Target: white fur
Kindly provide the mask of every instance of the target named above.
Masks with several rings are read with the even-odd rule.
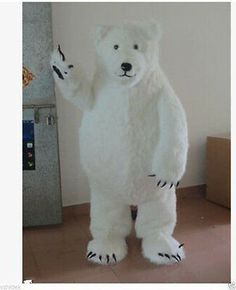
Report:
[[[80,132],[80,140],[81,160],[89,180],[91,191],[91,224],[90,228],[94,239],[88,244],[88,251],[97,254],[89,260],[103,264],[107,263],[106,257],[115,254],[117,261],[123,259],[127,252],[124,240],[131,230],[131,222],[129,205],[138,205],[138,215],[135,226],[138,237],[143,238],[143,254],[153,262],[160,264],[170,264],[177,261],[173,258],[162,257],[157,254],[162,252],[184,258],[183,248],[178,248],[179,243],[171,237],[176,223],[176,206],[175,187],[170,185],[178,182],[184,174],[186,163],[188,146],[186,117],[182,106],[159,65],[159,28],[153,24],[147,25],[131,25],[105,26],[98,27],[95,40],[97,56],[96,70],[92,81],[88,81],[80,67],[67,70],[67,63],[63,62],[57,50],[53,53],[51,63],[57,66],[61,72],[66,71],[63,81],[54,73],[55,80],[65,97],[84,111]],[[122,73],[121,64],[125,62],[132,63],[132,70],[127,72],[131,77],[121,77]],[[119,45],[118,50],[113,49],[115,44]],[[147,176],[151,174],[156,174],[156,178]],[[109,258],[109,263],[114,263],[114,259]],[[134,50],[134,44],[138,45],[138,50]],[[160,179],[160,187],[155,186]],[[161,188],[165,181],[168,184]],[[103,256],[101,261],[98,256]]]

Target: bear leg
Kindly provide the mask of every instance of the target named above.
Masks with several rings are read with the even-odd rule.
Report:
[[[122,260],[127,254],[127,246],[126,242],[125,237],[130,233],[132,225],[132,221],[130,211],[130,207],[124,204],[118,200],[111,196],[105,196],[96,192],[97,193],[92,193],[90,217],[91,217],[90,230],[92,234],[93,238],[88,244],[87,251],[87,258],[89,261],[105,265],[112,264],[116,263]]]
[[[152,262],[158,264],[171,264],[176,263],[181,261],[185,258],[185,254],[183,249],[183,245],[176,241],[172,236],[175,227],[176,221],[176,197],[174,189],[166,189],[163,193],[154,199],[148,202],[139,205],[138,209],[138,213],[135,225],[136,233],[138,237],[142,238],[142,249],[144,257],[148,258]]]

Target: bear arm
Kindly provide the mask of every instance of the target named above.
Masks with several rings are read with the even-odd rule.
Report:
[[[172,183],[176,184],[182,177],[184,173],[186,165],[187,159],[188,144],[187,127],[187,123],[185,113],[181,103],[176,96],[174,92],[169,92],[165,88],[161,93],[159,97],[158,109],[160,129],[160,140],[157,146],[154,154],[152,170],[156,175],[157,179],[168,183]]]
[[[66,99],[72,103],[77,106],[82,110],[90,110],[93,106],[94,99],[93,94],[92,86],[85,73],[81,65],[72,64],[68,63],[63,52],[62,53],[61,49],[59,45],[58,48],[53,51],[51,55],[50,65],[52,69],[54,80],[63,96]]]
[[[72,74],[68,76],[68,77],[65,82],[61,81],[57,83],[60,90],[64,98],[66,99],[83,111],[92,109],[94,100],[92,87],[86,75],[82,72],[81,68],[77,69],[75,68]]]

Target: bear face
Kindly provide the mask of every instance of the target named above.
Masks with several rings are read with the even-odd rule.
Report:
[[[125,24],[117,26],[104,25],[97,28],[96,35],[96,49],[98,57],[97,58],[101,71],[99,72],[105,74],[106,79],[109,79],[109,82],[115,83],[122,86],[131,87],[140,82],[143,78],[147,76],[155,69],[158,64],[158,50],[160,35],[159,25],[151,23],[153,24],[145,25]]]

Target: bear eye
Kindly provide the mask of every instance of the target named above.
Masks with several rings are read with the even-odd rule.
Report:
[[[114,48],[116,51],[119,47],[120,46],[116,44],[115,46],[114,44]]]
[[[139,48],[137,44],[134,44],[133,48],[136,50],[138,50],[138,48]]]

